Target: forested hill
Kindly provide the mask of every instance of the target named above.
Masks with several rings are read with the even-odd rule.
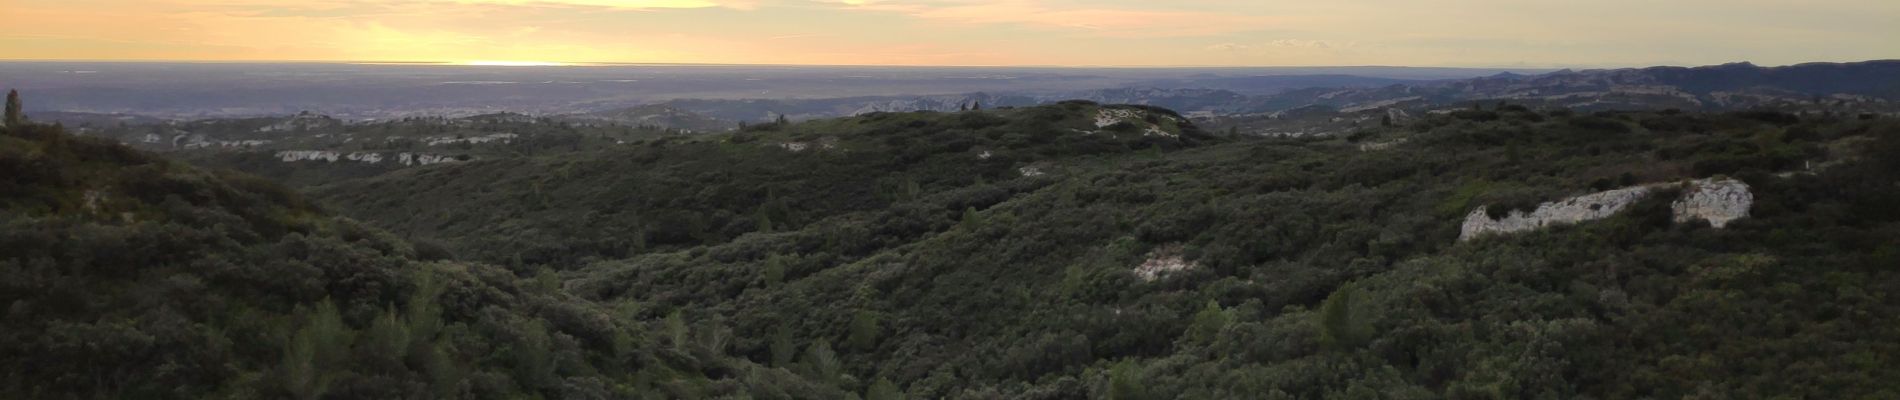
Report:
[[[350,220],[332,217],[288,189],[250,176],[200,170],[101,139],[72,136],[48,126],[15,125],[0,135],[0,304],[7,305],[0,337],[0,398],[232,398],[361,399],[684,398],[749,392],[795,393],[802,398],[837,398],[848,395],[835,385],[727,355],[730,335],[683,333],[692,326],[679,319],[630,319],[625,305],[596,303],[567,294],[553,275],[518,275],[491,265],[445,261],[441,251],[416,246]]]
[[[481,160],[453,168],[418,168],[367,179],[349,179],[315,190],[345,212],[416,237],[444,239],[459,255],[498,263],[572,265],[583,259],[618,258],[647,252],[679,250],[731,241],[748,233],[792,231],[841,215],[886,210],[947,190],[976,187],[948,211],[986,207],[1037,187],[1023,175],[1062,175],[1076,163],[1105,163],[1130,155],[1158,156],[1162,152],[1220,142],[1170,110],[1134,106],[1103,106],[1081,101],[1050,106],[957,113],[886,113],[794,124],[785,122],[755,125],[733,134],[677,137],[568,153]]]
[[[339,209],[409,235],[439,240],[464,258],[558,272],[573,295],[604,303],[638,303],[640,319],[676,315],[732,328],[734,356],[781,366],[806,363],[808,348],[836,349],[841,373],[857,382],[887,381],[916,398],[1611,398],[1887,397],[1895,394],[1899,316],[1900,215],[1896,215],[1900,124],[1891,118],[1802,116],[1772,112],[1708,114],[1672,112],[1584,113],[1505,106],[1455,112],[1331,139],[1231,139],[1166,128],[1171,112],[1073,102],[1025,109],[890,114],[753,127],[743,132],[571,155],[471,162],[343,182],[314,191]],[[1576,216],[1535,211],[1539,204],[1602,191],[1645,194],[1623,202],[1574,205],[1583,222],[1459,240],[1470,220],[1545,221]],[[1745,185],[1746,203],[1707,201],[1719,189],[1690,181]],[[1746,216],[1717,229],[1700,216],[1739,206]],[[1133,121],[1094,120],[1127,111]]]
[[[737,132],[421,166],[365,178],[342,176],[299,196],[251,178],[199,170],[32,126],[0,137],[6,219],[0,242],[8,305],[0,397],[609,398],[843,398],[1074,399],[1327,398],[1350,399],[1892,398],[1900,395],[1900,319],[1900,176],[1900,119],[1842,114],[1630,112],[1582,113],[1502,105],[1432,115],[1331,138],[1267,139],[1208,134],[1167,109],[1068,102],[1028,108],[908,113],[750,126]],[[334,218],[313,203],[364,222]]]

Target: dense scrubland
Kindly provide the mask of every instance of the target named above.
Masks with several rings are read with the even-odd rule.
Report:
[[[1329,138],[1271,139],[1213,134],[1164,109],[1069,102],[1048,106],[956,112],[883,113],[808,122],[756,124],[732,133],[662,138],[322,179],[293,190],[252,175],[191,166],[44,125],[16,124],[0,136],[0,302],[8,305],[0,339],[0,397],[257,398],[1301,398],[1382,399],[1648,398],[1889,398],[1900,396],[1900,298],[1900,136],[1900,122],[1891,118],[1788,113],[1574,112],[1495,103]],[[1673,222],[1668,196],[1653,196],[1608,219],[1460,242],[1459,223],[1480,205],[1501,212],[1599,190],[1721,176],[1746,181],[1756,199],[1749,216],[1718,230],[1700,221]]]

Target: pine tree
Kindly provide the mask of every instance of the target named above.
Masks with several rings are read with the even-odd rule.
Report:
[[[683,351],[688,350],[687,344],[690,338],[690,330],[682,314],[679,310],[675,310],[668,315],[663,321],[663,330],[673,346],[677,349]]]
[[[22,114],[22,102],[17,90],[11,90],[8,94],[5,108],[4,125],[10,128],[21,126],[24,122],[24,117]]]
[[[774,254],[767,258],[765,269],[762,272],[762,277],[767,287],[775,287],[783,283],[786,271],[786,257],[778,254]]]
[[[1186,335],[1191,340],[1198,343],[1211,343],[1218,337],[1220,333],[1231,321],[1230,315],[1214,300],[1209,300],[1201,311],[1195,315]]]
[[[769,347],[771,355],[772,366],[782,368],[790,368],[793,364],[796,350],[793,340],[790,328],[781,327],[774,335]]]
[[[1137,400],[1150,398],[1145,388],[1141,383],[1141,369],[1131,361],[1124,360],[1112,367],[1109,372],[1109,383],[1106,398],[1113,400]]]
[[[1365,322],[1361,316],[1355,314],[1354,298],[1358,289],[1352,284],[1347,284],[1334,291],[1323,303],[1318,317],[1321,328],[1321,343],[1336,349],[1348,349],[1358,347],[1366,335]]]
[[[868,388],[864,397],[865,400],[903,400],[905,396],[895,383],[886,378],[879,378]]]
[[[843,367],[837,354],[826,340],[819,339],[809,346],[803,360],[807,369],[815,380],[827,384],[836,385],[841,377]]]
[[[282,387],[296,399],[318,399],[328,392],[331,384],[343,370],[354,333],[342,320],[340,313],[334,303],[325,298],[307,317],[303,325],[287,342],[282,355],[282,363],[278,372]]]
[[[874,311],[862,310],[856,313],[850,325],[850,335],[846,341],[851,349],[859,351],[869,351],[874,349],[879,335],[879,317]]]
[[[982,110],[982,106],[979,100],[978,102],[974,102],[971,108],[972,111],[978,111]]]

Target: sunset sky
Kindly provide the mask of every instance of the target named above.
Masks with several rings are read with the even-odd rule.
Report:
[[[1853,61],[1900,57],[1900,0],[1592,0],[1588,1],[1490,0],[1101,0],[322,0],[0,0],[0,60],[458,61],[785,64],[1148,66],[1219,65],[1274,66],[1358,65],[1584,67],[1666,64],[1688,65],[1746,61],[1769,65],[1816,61]]]

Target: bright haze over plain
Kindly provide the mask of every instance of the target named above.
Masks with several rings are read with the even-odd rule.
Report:
[[[318,2],[266,0],[2,0],[8,27],[0,33],[0,60],[180,61],[390,61],[498,65],[538,65],[568,63],[711,63],[722,64],[1074,66],[1282,66],[1379,65],[1542,68],[1713,64],[1745,60],[1764,65],[1891,58],[1900,53],[1900,2],[1885,0],[1816,0],[1812,1],[1706,0],[1661,1],[1347,0],[1336,1],[1132,0],[352,0]]]

